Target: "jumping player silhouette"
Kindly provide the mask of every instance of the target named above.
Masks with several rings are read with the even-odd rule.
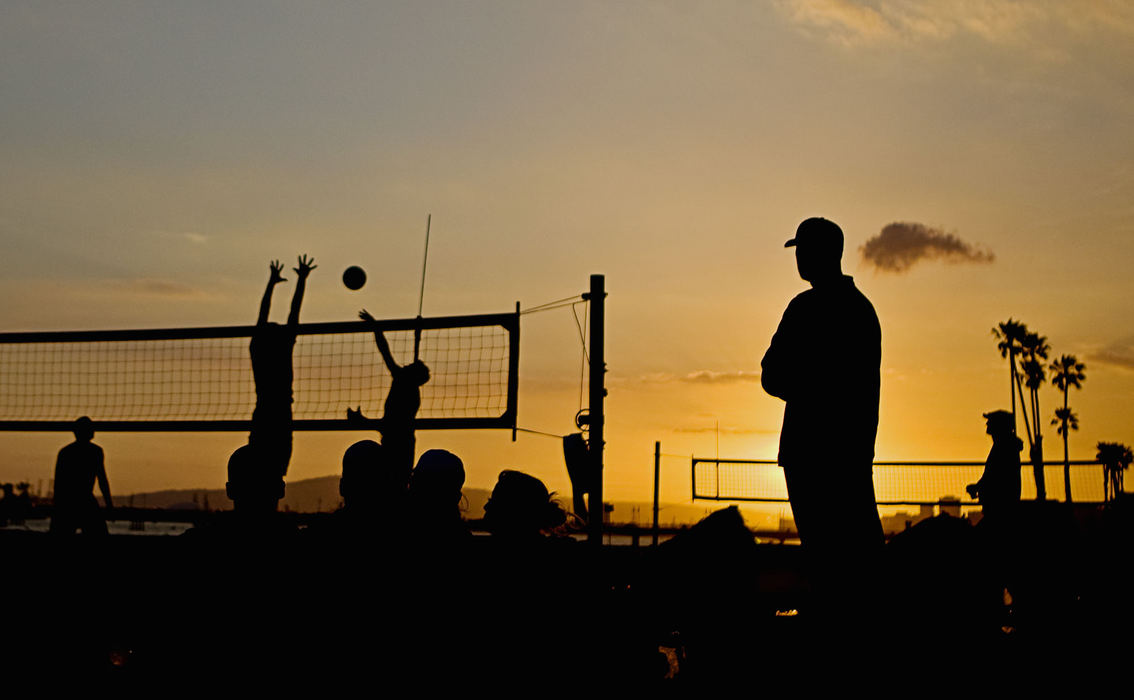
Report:
[[[391,375],[391,386],[385,401],[383,418],[379,428],[382,438],[382,446],[388,463],[404,471],[407,483],[414,464],[415,444],[415,419],[421,403],[420,387],[430,380],[429,368],[419,358],[404,366],[399,365],[394,358],[383,332],[375,326],[374,333],[376,345]],[[361,319],[375,325],[377,320],[364,308],[358,313]],[[363,418],[360,410],[347,410],[349,420]]]
[[[283,267],[277,260],[270,263],[270,276],[262,300],[255,330],[250,343],[250,353],[256,393],[256,401],[248,444],[254,449],[257,463],[265,469],[276,472],[281,479],[286,474],[292,451],[292,386],[293,376],[292,359],[300,311],[308,275],[315,269],[314,260],[303,255],[298,258],[297,279],[287,323],[283,326],[268,321],[272,295],[275,285],[286,280],[281,275]]]

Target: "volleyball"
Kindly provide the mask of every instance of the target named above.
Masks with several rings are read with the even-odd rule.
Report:
[[[357,266],[349,266],[343,273],[342,279],[344,284],[348,289],[357,290],[364,286],[366,279],[366,274],[362,268]]]

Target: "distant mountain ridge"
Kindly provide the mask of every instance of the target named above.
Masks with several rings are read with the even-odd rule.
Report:
[[[151,508],[228,510],[233,506],[224,489],[200,489],[166,490],[114,496],[114,505]],[[295,512],[330,512],[341,506],[338,475],[320,477],[287,482],[284,499],[280,502],[280,508]],[[724,505],[703,506],[662,503],[660,521],[662,525],[694,523]],[[614,501],[610,521],[616,523],[635,522],[644,526],[651,522],[652,504],[643,502],[626,502]],[[480,519],[491,490],[477,488],[465,488],[462,506],[467,519]],[[559,494],[556,499],[566,508],[570,508],[570,494]]]

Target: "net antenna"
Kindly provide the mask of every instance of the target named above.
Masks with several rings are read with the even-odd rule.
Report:
[[[425,241],[425,248],[423,258],[423,267],[419,299],[419,307],[417,315],[418,326],[414,330],[414,361],[419,361],[421,334],[422,330],[420,324],[422,318],[424,293],[427,267],[431,221],[431,213],[427,215],[427,225]]]

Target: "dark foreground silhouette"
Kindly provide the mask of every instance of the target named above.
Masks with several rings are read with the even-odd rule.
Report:
[[[873,607],[863,603],[876,588],[875,577],[884,536],[875,501],[872,467],[877,429],[880,379],[881,331],[873,306],[842,271],[843,233],[837,225],[826,219],[814,218],[803,221],[785,247],[794,247],[799,275],[813,287],[791,300],[762,361],[761,383],[767,392],[786,401],[777,462],[783,467],[794,520],[810,563],[820,599],[828,598],[831,614],[856,614]]]
[[[260,511],[271,526],[252,526],[237,512],[219,514],[216,521],[182,537],[61,538],[24,531],[0,531],[0,551],[6,564],[0,592],[10,602],[0,651],[9,667],[31,674],[68,675],[121,687],[216,686],[235,682],[267,689],[362,682],[373,688],[466,688],[490,681],[498,690],[538,687],[573,689],[588,683],[623,684],[647,692],[652,688],[703,688],[726,682],[769,691],[797,689],[830,680],[831,672],[847,683],[953,678],[960,667],[973,677],[1019,679],[1019,669],[1078,662],[1083,655],[1102,665],[1119,649],[1109,640],[1133,620],[1124,590],[1125,548],[1134,529],[1128,498],[1101,509],[1073,509],[1058,503],[1021,503],[1015,527],[992,544],[983,525],[943,515],[919,523],[891,540],[880,557],[878,587],[865,622],[852,628],[808,587],[801,547],[756,543],[735,508],[724,509],[656,548],[593,547],[563,536],[551,495],[532,476],[506,470],[492,495],[491,535],[423,539],[412,532],[346,526],[297,528],[294,514]],[[434,531],[451,533],[452,511],[446,508]],[[411,497],[403,523],[422,522]]]
[[[54,487],[54,508],[50,527],[51,533],[59,535],[69,535],[79,531],[86,535],[107,535],[107,524],[92,493],[97,482],[108,511],[113,508],[102,448],[93,442],[94,431],[91,419],[84,416],[75,421],[73,431],[76,440],[60,450],[56,461]]]

